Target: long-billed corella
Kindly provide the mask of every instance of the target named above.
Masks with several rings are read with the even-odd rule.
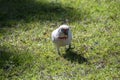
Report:
[[[52,37],[52,41],[55,45],[57,49],[58,53],[59,55],[60,53],[60,52],[59,48],[63,46],[69,45],[69,49],[71,46],[72,34],[69,26],[65,24],[62,25],[58,27],[58,28],[53,31],[51,37]]]

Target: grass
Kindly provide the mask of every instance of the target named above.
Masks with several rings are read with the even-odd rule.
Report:
[[[118,0],[74,0],[64,1],[66,0],[32,0],[0,0],[0,80],[23,80],[21,79],[29,80],[119,80],[120,78],[120,5],[120,1]],[[69,24],[71,27],[73,35],[72,46],[76,46],[73,50],[65,52],[66,51],[61,47],[62,56],[59,56],[56,52],[54,46],[51,41],[51,32],[59,26],[65,19],[69,19]]]

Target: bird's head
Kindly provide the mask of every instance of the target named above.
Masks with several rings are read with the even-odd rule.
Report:
[[[59,27],[60,33],[61,33],[68,36],[69,28],[69,26],[67,25],[62,25]]]

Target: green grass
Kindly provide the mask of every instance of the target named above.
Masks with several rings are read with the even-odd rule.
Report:
[[[120,78],[120,0],[0,0],[0,79],[3,80],[119,80]],[[73,50],[66,52],[63,47],[61,50],[62,56],[58,55],[54,46],[51,40],[51,32],[59,26],[65,19],[69,19],[69,24],[71,27],[73,35],[72,46],[76,46]]]

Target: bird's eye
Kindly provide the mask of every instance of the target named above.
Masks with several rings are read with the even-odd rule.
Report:
[[[64,32],[64,29],[60,30],[63,32]]]
[[[66,32],[70,30],[68,29],[61,29],[62,32]]]

